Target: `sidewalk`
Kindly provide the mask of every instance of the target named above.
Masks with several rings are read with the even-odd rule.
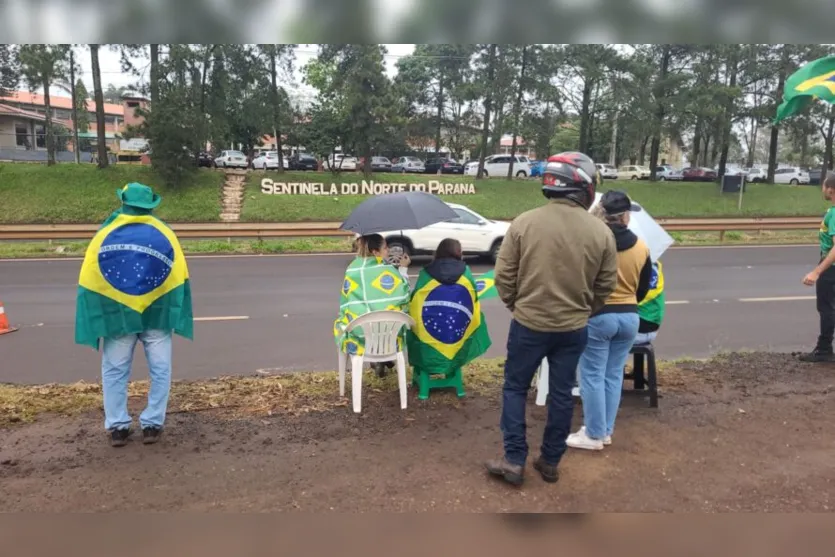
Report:
[[[273,510],[338,511],[828,511],[835,507],[832,470],[835,454],[831,425],[835,420],[834,366],[801,366],[785,355],[738,355],[719,362],[682,364],[662,374],[660,410],[650,410],[640,398],[625,398],[612,446],[599,453],[569,452],[563,462],[559,484],[545,484],[529,466],[526,484],[517,490],[486,478],[481,461],[500,453],[498,393],[471,396],[458,404],[452,395],[436,394],[424,405],[411,396],[409,410],[400,412],[397,393],[364,391],[363,415],[355,416],[348,407],[303,413],[297,417],[278,415],[234,419],[213,411],[172,413],[162,443],[145,447],[135,440],[122,450],[109,448],[98,411],[76,418],[42,418],[33,424],[5,429],[0,444],[0,482],[3,486],[0,511],[49,511],[178,510],[269,511]],[[546,412],[530,403],[529,431],[532,458],[536,456]],[[575,428],[582,422],[577,408]]]

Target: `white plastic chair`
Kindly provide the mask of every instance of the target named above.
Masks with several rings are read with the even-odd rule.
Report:
[[[414,326],[416,322],[407,314],[399,311],[385,310],[365,314],[352,321],[345,330],[347,334],[358,327],[362,329],[364,337],[364,354],[350,356],[351,363],[353,408],[355,413],[361,413],[361,397],[363,366],[365,362],[376,363],[396,360],[401,403],[401,409],[407,409],[407,385],[406,374],[407,350],[404,343],[402,350],[398,350],[397,343],[398,336],[404,326],[410,328]],[[339,349],[338,361],[340,396],[345,396],[345,377],[349,355]]]
[[[539,406],[545,406],[549,389],[549,366],[547,358],[543,358],[540,368],[538,372],[538,377],[534,380],[537,386],[536,405]],[[574,387],[571,394],[575,397],[579,397],[579,387]],[[576,373],[577,382],[579,383],[580,371],[579,364]]]

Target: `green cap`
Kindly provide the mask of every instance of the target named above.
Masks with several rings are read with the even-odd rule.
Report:
[[[161,197],[157,194],[153,192],[152,188],[140,183],[133,182],[126,185],[116,192],[117,196],[124,205],[145,209],[154,209],[161,203]]]

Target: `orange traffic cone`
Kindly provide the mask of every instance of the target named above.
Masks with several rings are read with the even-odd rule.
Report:
[[[0,335],[10,333],[18,330],[18,328],[10,326],[8,319],[5,313],[3,302],[0,299]]]

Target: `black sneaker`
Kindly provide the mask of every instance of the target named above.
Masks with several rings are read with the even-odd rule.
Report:
[[[162,428],[158,427],[147,427],[142,429],[143,435],[143,444],[154,444],[158,442],[160,438],[162,432]]]
[[[826,350],[816,349],[813,351],[799,356],[799,361],[810,363],[816,363],[835,362],[835,353],[831,350]]]
[[[543,480],[549,483],[556,483],[559,479],[559,474],[557,466],[548,465],[541,455],[533,464],[534,469],[539,472]]]
[[[490,474],[500,478],[514,486],[522,486],[524,479],[524,466],[514,465],[503,458],[487,461],[484,466]]]
[[[130,429],[116,429],[111,431],[110,436],[111,447],[123,447],[126,445],[131,434],[132,433]]]

